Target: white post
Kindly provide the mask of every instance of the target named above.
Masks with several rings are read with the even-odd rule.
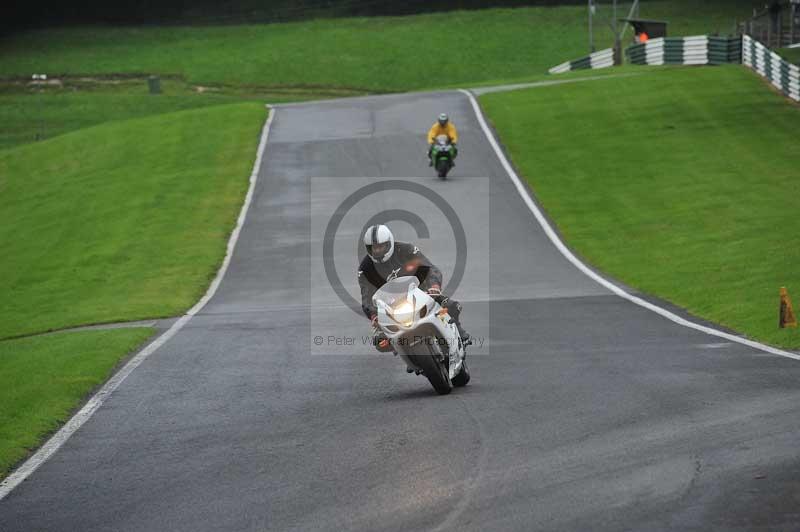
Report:
[[[43,98],[42,93],[43,89],[40,89],[39,102],[39,127],[36,136],[35,140],[39,140],[43,139],[44,135],[44,119]],[[43,82],[47,80],[47,74],[33,74],[32,79],[36,82]]]
[[[621,44],[620,35],[618,30],[617,11],[617,0],[613,0],[613,30],[615,39],[614,44],[614,65],[621,65],[622,61],[621,54]]]

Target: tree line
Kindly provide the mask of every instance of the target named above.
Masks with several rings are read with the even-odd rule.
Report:
[[[263,23],[302,20],[313,18],[358,16],[403,15],[464,9],[475,9],[491,7],[508,7],[585,4],[587,0],[266,0],[114,0],[88,0],[80,2],[62,2],[51,0],[42,0],[38,2],[14,2],[10,8],[6,8],[0,23],[4,32],[28,28],[74,25],[110,24],[115,25],[158,25],[173,24],[177,25]]]

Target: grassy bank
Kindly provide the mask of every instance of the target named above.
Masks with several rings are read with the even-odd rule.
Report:
[[[0,42],[0,77],[29,77],[31,73],[100,75],[154,73],[180,76],[193,83],[222,83],[243,85],[359,88],[376,92],[410,90],[455,84],[468,84],[491,80],[508,80],[539,73],[560,62],[585,55],[587,48],[585,5],[468,11],[401,17],[354,18],[252,26],[107,28],[78,28],[30,32]],[[729,31],[737,17],[744,19],[753,3],[749,0],[694,2],[687,0],[642,2],[642,16],[670,21],[670,34],[677,35]],[[598,23],[597,47],[610,46],[611,34]],[[604,7],[604,17],[611,13]]]
[[[777,329],[778,288],[785,285],[800,300],[800,236],[793,229],[793,214],[800,212],[800,180],[794,138],[800,127],[800,108],[768,89],[759,77],[740,66],[657,70],[639,76],[487,95],[480,99],[517,166],[526,177],[568,243],[594,266],[638,289],[673,302],[698,315],[770,344],[800,349],[800,331]]]
[[[107,379],[121,358],[134,349],[152,333],[151,328],[77,332],[42,337],[0,341],[0,478],[6,475],[13,466],[38,446],[39,442],[69,418],[75,408],[88,393]]]
[[[212,86],[192,85],[179,80],[161,79],[162,94],[156,95],[148,94],[147,79],[100,79],[86,80],[70,77],[53,80],[53,85],[35,86],[21,82],[0,82],[0,150],[35,141],[41,138],[48,139],[72,131],[104,123],[143,117],[184,110],[251,101],[277,103],[355,95],[352,91],[295,88],[285,90],[219,85]]]
[[[800,65],[800,48],[784,48],[777,51],[785,59],[797,65]]]
[[[212,93],[208,94],[193,93],[185,89],[182,83],[164,82],[164,94],[153,96],[148,94],[145,81],[98,85],[89,83],[50,86],[45,88],[6,84],[0,87],[0,150],[35,141],[39,138],[50,138],[72,131],[104,123],[240,101],[237,97]]]
[[[228,235],[234,225],[247,185],[266,111],[262,105],[249,103],[211,107],[105,124],[0,152],[0,240],[5,254],[0,266],[0,338],[84,324],[174,315],[183,311],[199,298],[222,260]]]

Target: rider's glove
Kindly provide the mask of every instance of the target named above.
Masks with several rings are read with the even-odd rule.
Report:
[[[439,285],[433,285],[426,291],[440,306],[446,307],[449,300],[449,298],[443,295],[440,290]]]

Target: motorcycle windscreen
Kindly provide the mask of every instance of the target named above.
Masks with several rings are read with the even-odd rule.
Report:
[[[378,306],[378,301],[380,301],[390,308],[394,308],[402,302],[408,301],[409,296],[419,285],[419,279],[415,276],[403,276],[387,281],[373,296],[373,300]]]

